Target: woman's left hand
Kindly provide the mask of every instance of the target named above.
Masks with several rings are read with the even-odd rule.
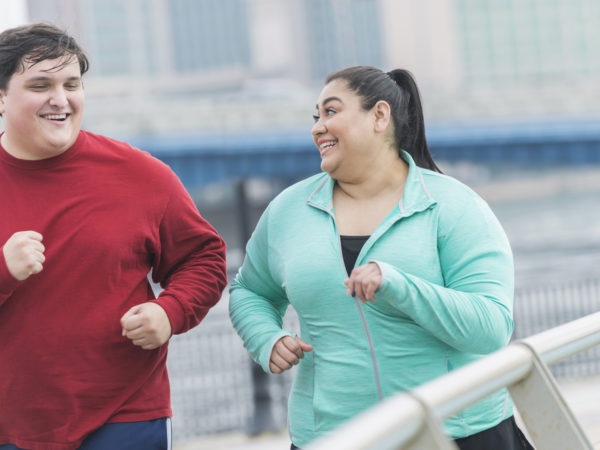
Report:
[[[381,284],[382,279],[382,275],[378,264],[372,262],[355,268],[351,273],[350,277],[345,280],[344,283],[347,287],[347,294],[351,295],[355,294],[364,304],[368,301],[374,302],[375,300],[374,294]]]

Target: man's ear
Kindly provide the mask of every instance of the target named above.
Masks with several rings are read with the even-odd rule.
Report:
[[[374,130],[379,133],[384,132],[388,127],[391,120],[391,109],[389,104],[385,100],[380,100],[373,106],[372,110],[374,114]]]
[[[5,98],[5,91],[4,89],[0,89],[0,117],[5,111],[5,104],[4,106]]]

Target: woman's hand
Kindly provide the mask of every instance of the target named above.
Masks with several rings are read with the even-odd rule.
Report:
[[[304,352],[312,351],[313,347],[298,337],[284,336],[277,341],[271,353],[271,357],[269,363],[269,370],[273,373],[278,374],[289,369],[294,365],[298,364],[300,359],[304,358]]]
[[[374,294],[379,287],[382,281],[382,275],[378,264],[371,262],[367,264],[357,267],[351,272],[350,277],[345,280],[344,283],[347,287],[347,294],[351,295],[355,294],[364,304],[368,301],[374,302],[375,300]]]

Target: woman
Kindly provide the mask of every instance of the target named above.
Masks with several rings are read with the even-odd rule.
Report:
[[[302,447],[391,394],[411,389],[504,346],[512,334],[513,264],[509,243],[499,223],[485,202],[466,186],[440,172],[429,152],[425,137],[422,109],[416,84],[407,70],[395,70],[386,74],[377,68],[352,67],[329,75],[318,100],[312,137],[320,152],[322,173],[297,183],[278,195],[265,210],[247,247],[246,258],[231,288],[230,316],[248,351],[264,369],[277,374],[299,364],[289,400],[289,425],[293,448]],[[463,449],[497,449],[529,448],[512,417],[512,403],[504,389],[446,421],[446,430]],[[282,329],[282,317],[290,303],[299,316],[302,338]]]

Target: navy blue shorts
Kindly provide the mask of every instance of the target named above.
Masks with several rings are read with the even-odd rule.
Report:
[[[87,436],[81,445],[78,450],[112,450],[116,449],[123,450],[171,450],[171,418],[161,418],[156,420],[137,422],[113,423],[104,425]],[[0,450],[23,450],[12,444],[0,445]]]

